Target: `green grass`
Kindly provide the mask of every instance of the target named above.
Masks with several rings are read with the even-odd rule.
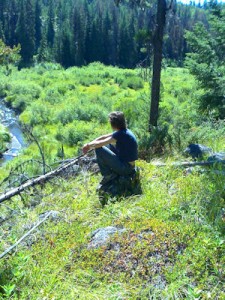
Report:
[[[1,154],[5,152],[7,149],[7,147],[11,139],[10,135],[7,129],[1,124],[0,125],[0,157],[1,155]]]
[[[182,169],[158,169],[145,162],[139,162],[142,172],[143,195],[124,199],[119,202],[109,204],[102,210],[95,191],[99,177],[85,173],[77,178],[63,179],[47,184],[42,192],[43,198],[30,208],[30,200],[34,201],[33,197],[27,197],[23,202],[16,196],[11,204],[14,209],[24,213],[14,218],[9,234],[7,224],[1,227],[3,242],[0,252],[21,236],[37,221],[40,214],[50,210],[60,211],[59,221],[48,221],[24,244],[18,247],[17,252],[0,261],[2,294],[9,286],[14,287],[10,299],[77,299],[115,299],[148,299],[149,295],[165,299],[224,299],[225,295],[223,289],[225,277],[225,247],[223,235],[224,223],[220,214],[224,206],[223,191],[223,177],[212,173],[194,173],[186,176]],[[114,250],[107,246],[91,250],[87,248],[92,230],[107,226],[118,226],[128,229],[121,235],[116,235],[110,242],[120,244],[120,251]]]
[[[174,156],[182,152],[190,142],[205,143],[216,151],[224,149],[224,130],[224,122],[215,122],[201,115],[198,110],[198,97],[204,92],[198,88],[198,84],[186,69],[176,68],[166,68],[162,74],[162,94],[160,106],[160,117],[159,124],[162,132],[156,132],[151,136],[147,134],[150,104],[150,91],[149,82],[145,82],[140,78],[139,70],[128,70],[115,67],[107,67],[99,63],[94,63],[82,68],[73,67],[66,70],[56,64],[42,64],[30,69],[24,69],[20,71],[13,70],[10,76],[4,76],[4,68],[0,73],[0,95],[5,97],[6,102],[20,113],[20,120],[22,124],[26,124],[33,128],[34,133],[47,152],[46,156],[49,163],[58,158],[62,144],[64,145],[65,157],[70,157],[78,154],[83,144],[93,138],[111,130],[108,124],[108,114],[113,110],[122,110],[126,115],[129,127],[134,131],[138,138],[141,152],[144,158],[151,158],[157,155],[171,156],[171,149]],[[33,145],[24,152],[24,157],[38,156],[37,148]],[[207,127],[207,134],[204,133]]]
[[[34,68],[20,71],[14,70],[8,79],[1,70],[0,81],[0,93],[12,107],[21,112],[20,119],[22,123],[29,124],[42,145],[48,164],[60,159],[61,144],[64,145],[66,157],[77,155],[83,143],[110,130],[107,120],[108,113],[113,110],[123,110],[127,117],[129,126],[138,136],[142,157],[162,159],[169,163],[166,168],[158,168],[145,161],[139,161],[143,191],[143,195],[121,199],[102,208],[95,191],[101,176],[83,172],[76,178],[60,178],[51,181],[44,186],[38,187],[39,197],[34,189],[22,198],[17,196],[1,205],[1,218],[7,218],[13,208],[14,214],[12,218],[1,224],[0,231],[1,240],[0,252],[2,252],[17,240],[39,220],[39,215],[51,209],[60,212],[59,219],[47,221],[11,255],[0,260],[0,299],[69,299],[164,299],[225,299],[224,287],[225,279],[225,245],[224,241],[225,225],[223,210],[225,206],[224,176],[208,169],[196,169],[189,174],[186,170],[170,166],[171,161],[182,159],[182,152],[189,142],[199,142],[211,147],[216,151],[224,149],[224,121],[212,121],[198,112],[198,98],[204,91],[198,89],[198,84],[186,69],[170,68],[163,70],[160,128],[151,135],[147,133],[149,109],[149,83],[139,79],[139,70],[124,70],[95,63],[87,67],[64,70],[59,66],[50,64],[38,65]],[[123,234],[114,236],[110,242],[120,247],[120,251],[114,250],[109,245],[92,250],[87,248],[91,232],[98,228],[107,226],[119,226],[127,229]],[[20,156],[1,168],[0,178],[1,182],[16,165],[30,158],[40,158],[36,145],[32,143]],[[31,166],[27,171],[32,176],[42,171]]]

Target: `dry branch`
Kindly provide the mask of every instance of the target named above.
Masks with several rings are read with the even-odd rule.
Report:
[[[45,182],[53,177],[54,177],[65,171],[69,168],[75,165],[81,157],[85,156],[84,155],[80,155],[80,156],[76,158],[72,161],[44,175],[42,175],[34,179],[30,180],[29,180],[24,184],[20,185],[20,186],[9,191],[0,195],[0,203],[1,203],[13,197],[14,196],[19,194],[28,188]]]
[[[52,213],[53,212],[49,212],[45,217],[34,226],[24,235],[13,245],[6,250],[1,254],[0,255],[0,259],[2,258],[10,252],[17,246],[26,238],[38,227],[49,218],[49,217]]]

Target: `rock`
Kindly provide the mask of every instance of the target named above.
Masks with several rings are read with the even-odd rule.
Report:
[[[121,234],[122,233],[126,231],[126,229],[123,229],[111,226],[107,226],[109,227],[101,228],[100,228],[91,233],[91,240],[88,246],[89,249],[98,248],[102,246],[107,245],[109,241],[111,236],[115,235],[117,233]]]
[[[190,144],[185,150],[184,152],[188,154],[194,159],[198,158],[202,158],[203,156],[203,155],[207,154],[211,154],[212,153],[212,149],[206,146],[199,144]]]
[[[225,162],[225,152],[217,152],[219,153],[215,153],[208,158],[207,161],[212,162],[222,161],[224,160]]]

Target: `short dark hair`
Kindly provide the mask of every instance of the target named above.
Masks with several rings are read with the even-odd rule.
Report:
[[[109,115],[110,123],[113,128],[120,129],[125,129],[127,128],[125,116],[124,116],[123,112],[117,111],[113,112],[112,111]]]

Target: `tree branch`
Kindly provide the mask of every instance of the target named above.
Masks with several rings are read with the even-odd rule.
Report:
[[[35,226],[33,226],[31,230],[30,230],[24,235],[13,245],[6,250],[1,254],[0,255],[0,259],[1,259],[10,252],[16,247],[26,238],[37,228],[43,223],[47,220],[52,213],[53,212],[49,212],[43,219],[44,220],[39,221]]]

